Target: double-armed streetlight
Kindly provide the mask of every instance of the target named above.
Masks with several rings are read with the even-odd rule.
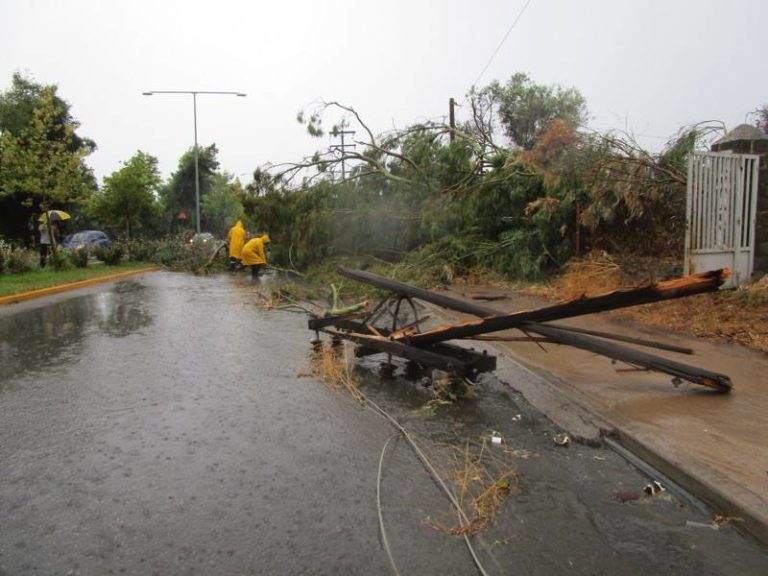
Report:
[[[170,91],[149,91],[141,93],[145,96],[149,96],[157,94],[183,94],[192,95],[193,101],[194,133],[194,151],[195,171],[196,215],[196,230],[198,234],[201,232],[200,221],[200,203],[199,180],[198,146],[197,135],[196,100],[198,94],[231,95],[242,97],[246,97],[245,93],[238,92],[218,91],[178,91],[172,90]]]

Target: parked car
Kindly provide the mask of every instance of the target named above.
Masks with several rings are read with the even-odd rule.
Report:
[[[200,232],[202,233],[197,233],[193,235],[189,242],[192,244],[203,243],[207,243],[215,239],[214,234],[207,232]]]
[[[91,248],[99,246],[107,247],[111,246],[111,242],[107,235],[102,231],[96,230],[86,230],[67,235],[61,242],[61,247],[67,249],[79,249],[85,247]]]

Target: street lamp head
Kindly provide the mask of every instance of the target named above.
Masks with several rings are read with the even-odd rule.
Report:
[[[144,92],[141,94],[145,96],[149,96],[153,95],[153,92],[149,91],[151,92]]]
[[[236,96],[241,97],[245,97],[248,95],[244,93],[236,93]]]

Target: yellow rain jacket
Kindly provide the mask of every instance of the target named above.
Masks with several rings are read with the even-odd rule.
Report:
[[[270,239],[268,234],[265,234],[259,237],[255,237],[250,240],[243,246],[241,254],[242,264],[246,266],[251,265],[265,265],[266,263],[265,245],[269,243]]]
[[[228,231],[227,237],[229,248],[229,257],[231,258],[240,259],[242,249],[245,243],[246,233],[241,220],[238,220],[234,226]]]

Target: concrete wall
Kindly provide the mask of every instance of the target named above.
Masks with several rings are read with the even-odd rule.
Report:
[[[740,140],[713,145],[712,150],[716,152],[729,150],[736,153],[761,155],[758,182],[758,189],[755,248],[755,255],[754,270],[756,274],[768,273],[768,140],[761,139],[756,141]]]

